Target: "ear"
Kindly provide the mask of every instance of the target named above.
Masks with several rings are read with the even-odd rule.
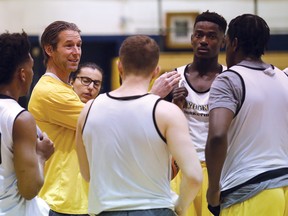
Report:
[[[193,45],[192,42],[193,38],[193,34],[191,34],[190,40],[190,44]]]
[[[123,66],[120,60],[117,61],[117,67],[120,75],[122,78],[123,72]]]
[[[156,78],[160,73],[160,68],[161,70],[160,66],[157,66],[154,70],[152,74],[152,79]]]
[[[44,49],[47,54],[47,55],[51,56],[53,51],[53,49],[51,45],[46,45],[45,44]]]
[[[17,72],[18,76],[19,79],[23,82],[27,81],[26,80],[26,76],[25,69],[21,67],[20,67]]]
[[[233,49],[233,51],[237,51],[238,49],[238,38],[234,38],[232,42],[231,41],[231,46]]]

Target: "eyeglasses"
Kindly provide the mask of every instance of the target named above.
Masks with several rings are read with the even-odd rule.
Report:
[[[101,85],[102,81],[98,80],[92,80],[92,79],[88,77],[84,77],[78,76],[75,78],[79,78],[81,82],[84,86],[89,86],[93,81],[93,86],[94,88],[98,88],[102,86]]]

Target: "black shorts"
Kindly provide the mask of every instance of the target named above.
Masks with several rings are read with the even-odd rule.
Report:
[[[157,209],[139,210],[121,211],[106,211],[102,212],[96,216],[177,216],[177,214],[172,210],[168,208],[159,208],[161,209]]]

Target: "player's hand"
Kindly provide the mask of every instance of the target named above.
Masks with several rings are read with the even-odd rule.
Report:
[[[39,156],[45,161],[49,159],[50,157],[54,152],[54,143],[50,140],[45,132],[38,134],[38,136],[36,146],[36,151]]]
[[[172,93],[173,98],[172,101],[175,104],[180,108],[183,109],[183,108],[186,104],[186,97],[188,96],[188,92],[186,88],[184,87],[178,87],[174,89]]]
[[[181,78],[179,73],[176,71],[172,71],[170,72],[166,72],[164,73],[155,80],[150,92],[154,94],[158,95],[162,98],[166,97],[175,87],[177,87],[179,82]]]
[[[219,190],[215,191],[216,190],[211,190],[211,188],[208,188],[206,196],[207,197],[208,207],[209,210],[213,215],[218,216],[220,213],[220,192]]]

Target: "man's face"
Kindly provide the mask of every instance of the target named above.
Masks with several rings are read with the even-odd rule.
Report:
[[[70,30],[66,30],[61,32],[58,36],[59,40],[56,49],[52,51],[52,53],[50,57],[56,70],[59,70],[66,73],[70,73],[76,70],[80,61],[82,51],[81,50],[82,41],[81,38],[80,34],[76,31]]]
[[[199,21],[201,22],[197,22],[195,26],[193,31],[193,35],[191,37],[191,42],[194,53],[194,55],[198,57],[199,58],[207,58],[205,59],[217,57],[219,53],[221,48],[224,47],[224,33],[220,30],[218,25],[214,23],[207,21]]]

